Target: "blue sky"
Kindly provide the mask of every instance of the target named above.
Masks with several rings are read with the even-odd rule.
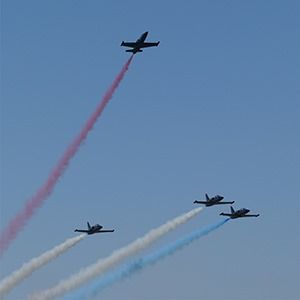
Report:
[[[106,110],[50,197],[2,258],[0,272],[2,277],[19,267],[24,262],[72,236],[75,227],[85,226],[87,220],[117,229],[115,234],[89,237],[67,253],[36,273],[12,292],[8,299],[19,299],[33,290],[47,287],[73,272],[133,240],[147,231],[192,208],[194,199],[203,197],[205,192],[213,195],[218,193],[236,201],[236,207],[247,207],[260,214],[260,218],[232,221],[216,232],[198,241],[174,256],[107,290],[101,295],[101,299],[233,299],[295,299],[299,296],[297,286],[300,273],[297,263],[300,246],[298,224],[300,210],[299,185],[300,41],[299,1],[50,1],[29,1],[2,1],[1,39],[1,229],[22,207],[25,202],[45,180],[61,154],[92,112],[128,56],[119,46],[122,40],[135,40],[142,32],[149,30],[149,40],[161,42],[158,48],[148,49],[135,57],[127,74]],[[206,209],[195,219],[167,236],[147,251],[151,251],[196,229],[219,220],[219,213],[229,207]]]

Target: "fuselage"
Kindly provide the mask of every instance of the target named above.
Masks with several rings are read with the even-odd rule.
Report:
[[[146,38],[147,38],[148,32],[144,32],[137,40],[136,42],[137,44],[141,44],[145,42]]]
[[[89,230],[87,234],[93,234],[99,231],[104,227],[98,224],[97,224],[93,226],[90,227],[92,228],[89,228]]]
[[[147,37],[148,33],[149,32],[145,32],[136,40],[136,44],[132,51],[134,54],[138,52],[142,52],[141,48]]]
[[[212,206],[224,199],[225,198],[219,195],[217,195],[207,200],[205,206],[210,207],[208,206]]]
[[[229,217],[232,219],[233,219],[245,216],[246,214],[250,212],[250,210],[245,208],[243,208],[241,209],[236,211]]]

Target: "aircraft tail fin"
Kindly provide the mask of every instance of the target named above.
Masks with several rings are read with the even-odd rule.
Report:
[[[89,222],[87,222],[88,229],[91,229],[91,226]]]
[[[207,193],[205,195],[207,201],[210,199]]]
[[[235,211],[233,207],[231,205],[230,207],[232,215]]]

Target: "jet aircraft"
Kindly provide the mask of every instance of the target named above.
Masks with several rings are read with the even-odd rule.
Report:
[[[235,201],[224,202],[226,201],[221,202],[224,198],[223,196],[217,195],[213,197],[210,198],[207,194],[205,194],[206,200],[207,201],[203,201],[195,200],[194,203],[201,204],[205,204],[206,207],[213,206],[213,205],[228,204],[233,204],[234,202]]]
[[[79,229],[75,229],[75,232],[83,232],[88,234],[89,235],[97,233],[114,232],[114,229],[108,230],[102,230],[103,226],[99,225],[100,224],[96,224],[92,226],[91,226],[89,222],[87,222],[88,229],[86,230]]]
[[[127,52],[131,52],[134,54],[136,54],[138,52],[142,52],[144,51],[140,49],[143,48],[157,46],[158,46],[160,42],[145,42],[148,32],[144,32],[136,41],[137,42],[126,42],[122,41],[121,46],[129,47],[133,49],[129,49],[125,51]]]
[[[245,208],[240,209],[235,211],[231,205],[231,213],[220,213],[220,215],[225,216],[227,216],[233,219],[244,217],[257,217],[260,215],[258,214],[247,214],[251,211],[249,209]]]

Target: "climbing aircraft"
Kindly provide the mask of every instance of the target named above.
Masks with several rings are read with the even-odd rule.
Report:
[[[127,52],[131,52],[134,54],[136,54],[138,52],[142,52],[144,51],[140,49],[142,48],[158,46],[160,42],[145,42],[146,39],[148,34],[148,31],[146,31],[134,42],[126,42],[122,41],[121,46],[132,48],[125,51]]]

